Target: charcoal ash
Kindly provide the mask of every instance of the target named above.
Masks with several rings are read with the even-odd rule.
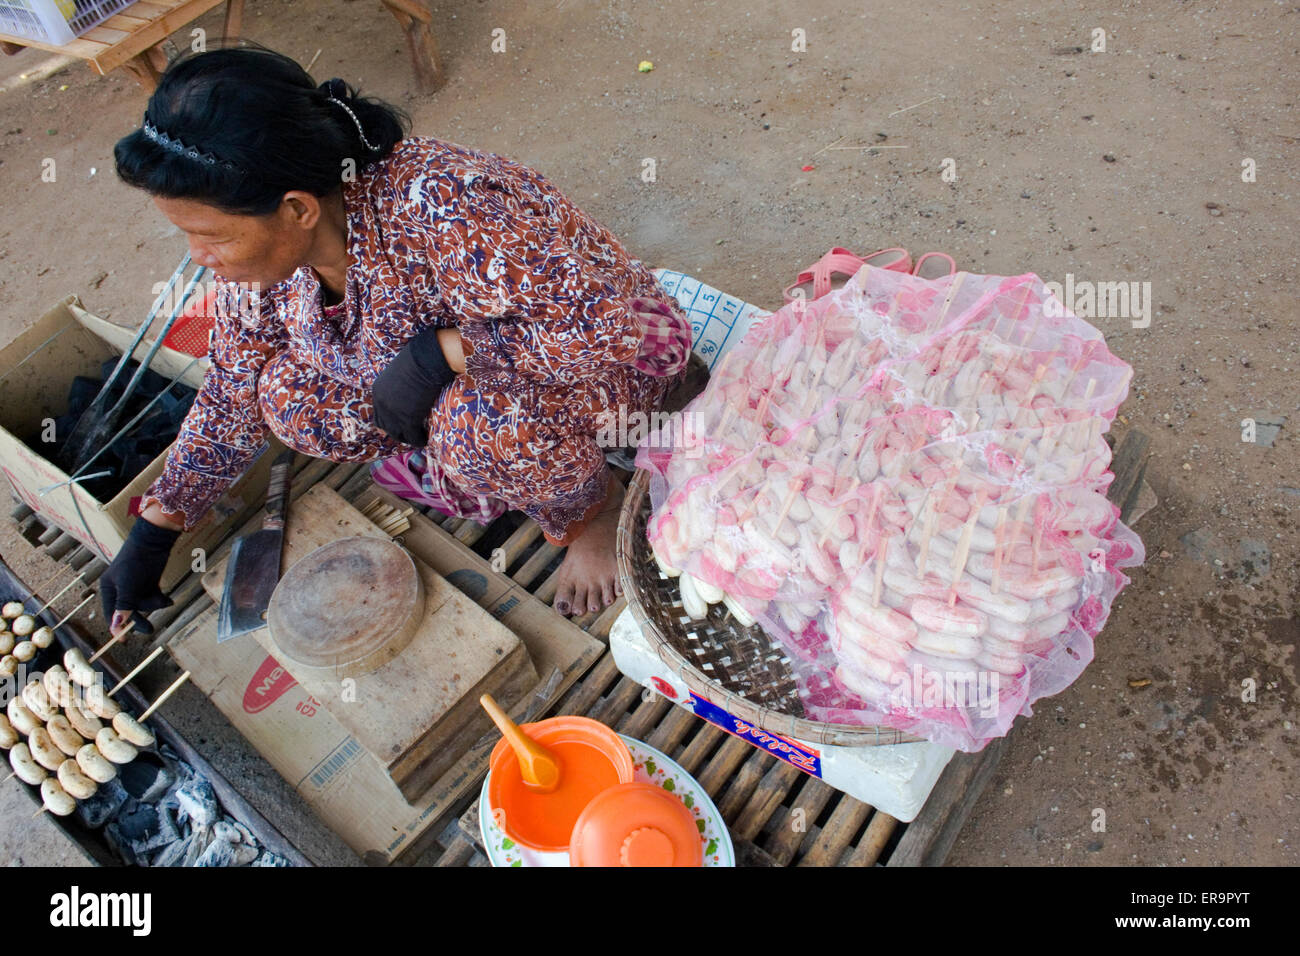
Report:
[[[175,780],[175,776],[161,759],[149,751],[143,751],[132,761],[120,767],[118,777],[122,787],[134,798],[144,803],[156,803],[167,794]]]
[[[156,867],[193,867],[206,848],[210,835],[207,831],[195,831],[172,843],[160,851],[149,865]]]
[[[259,856],[259,850],[241,843],[233,843],[223,839],[213,839],[195,864],[196,867],[220,867],[243,866],[250,864]]]
[[[262,867],[288,867],[292,864],[285,858],[268,850],[263,850],[261,854],[251,865]]]
[[[180,785],[175,792],[179,805],[180,811],[179,815],[182,820],[187,819],[196,827],[210,827],[221,818],[221,813],[214,790],[208,782],[200,777]]]
[[[102,826],[105,839],[127,865],[158,867],[290,866],[288,860],[263,848],[245,825],[222,811],[211,783],[164,745],[157,752],[143,751],[134,762],[119,767],[119,778],[103,785],[94,797],[82,802],[79,812],[88,825]],[[130,775],[127,771],[139,763],[142,769]],[[131,791],[142,793],[150,799],[136,798]]]
[[[107,783],[99,785],[93,796],[77,802],[77,815],[84,825],[93,830],[101,828],[119,812],[119,808],[131,797],[116,778]]]
[[[152,835],[148,837],[139,844],[140,853],[149,853],[168,846],[184,837],[184,833],[168,809],[159,809],[156,814],[156,828]]]
[[[218,820],[213,826],[213,834],[216,839],[231,843],[238,843],[242,842],[242,836],[232,823],[222,820]]]
[[[155,806],[138,802],[133,800],[124,805],[111,827],[135,849],[159,832],[159,823],[160,813]]]
[[[136,855],[130,841],[123,839],[119,830],[115,823],[109,823],[102,832],[111,849],[129,866],[147,866],[147,862],[139,859]]]

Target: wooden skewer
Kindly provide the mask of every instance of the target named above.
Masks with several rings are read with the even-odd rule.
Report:
[[[825,353],[824,336],[825,328],[824,323],[818,327],[818,332],[813,347],[810,351],[810,362],[812,357],[820,349]],[[819,370],[813,376],[809,390],[811,392],[815,392],[820,380],[826,369],[830,356],[826,354]]]
[[[981,488],[977,495],[976,501],[958,544],[953,578],[948,602],[950,607],[955,605],[957,598],[957,583],[968,559],[974,528],[987,497],[987,489]]]
[[[1093,430],[1097,420],[1094,416],[1088,415],[1086,406],[1091,397],[1096,386],[1096,379],[1089,379],[1083,401],[1086,418],[1080,420],[1087,423],[1087,430],[1082,448],[1078,449],[1079,468],[1073,473],[1073,480],[1077,480],[1083,476],[1089,463],[1088,453],[1094,442],[1093,437]]]
[[[89,658],[87,663],[93,663],[106,653],[110,649],[121,641],[134,630],[135,624],[133,617],[119,632],[111,636],[110,640],[106,643]]]
[[[1100,434],[1100,418],[1096,417],[1090,421],[1088,433],[1085,443],[1085,450],[1084,454],[1080,456],[1081,465],[1079,473],[1079,477],[1083,477],[1092,461],[1088,458],[1088,450],[1092,448],[1097,444]]]
[[[940,498],[933,506],[923,534],[918,561],[919,573],[923,574],[931,538],[938,519],[938,513],[946,509],[946,505],[961,471],[957,470],[946,483]]]
[[[995,527],[995,545],[992,575],[990,589],[994,594],[998,593],[1000,585],[1000,571],[1003,554],[1003,531],[1009,505],[1005,504],[1000,506]]]
[[[1079,360],[1074,366],[1065,381],[1062,387],[1061,393],[1063,400],[1068,391],[1073,380],[1081,370],[1091,359],[1097,345],[1097,341],[1090,341],[1083,349]]]
[[[1048,369],[1050,362],[1038,365],[1035,375],[1026,399],[1022,407],[1027,407],[1032,408],[1032,402],[1037,396],[1038,389],[1041,387],[1041,383]]]
[[[736,414],[736,407],[728,401],[725,406],[721,417],[716,427],[718,437],[722,437],[725,433],[726,429],[729,424],[731,419]]]
[[[31,815],[30,819],[34,819],[43,813],[47,811],[48,808],[46,806],[42,805],[36,812]]]
[[[918,575],[924,575],[928,556],[928,550],[936,521],[939,508],[938,502],[931,493],[933,489],[929,489],[923,507],[929,506],[926,516],[926,522],[923,529],[922,540],[917,560]]]
[[[1044,311],[1040,309],[1033,325],[1030,330],[1022,340],[1021,344],[1022,348],[1027,347],[1037,331],[1043,317]],[[1024,306],[1029,294],[1029,288],[1026,284],[1026,291],[1017,310],[1017,315]]]
[[[862,429],[853,458],[855,469],[864,449],[869,432],[864,421],[860,426]]]
[[[860,479],[856,474],[853,478],[849,487],[844,494],[845,499],[851,498],[857,487],[860,483]],[[817,543],[818,548],[823,547],[825,542],[834,526],[827,526]]]
[[[809,451],[818,443],[817,428],[815,423],[810,422],[804,426],[804,431],[799,440],[799,447],[804,451]],[[816,405],[817,396],[814,390],[810,390],[805,400],[800,413],[804,420],[811,418]]]
[[[1037,460],[1033,475],[1035,480],[1040,480],[1050,456],[1058,444],[1060,435],[1064,433],[1065,425],[1050,424],[1043,426],[1041,439],[1037,449]]]
[[[959,272],[950,287],[947,294],[935,326],[936,330],[943,327],[943,322],[958,291],[964,280],[966,273]]]
[[[127,634],[134,628],[133,620],[123,631],[114,636],[88,659],[86,663],[93,663],[114,646],[122,641]]]
[[[710,380],[717,380],[720,384],[731,361],[734,357],[736,353],[735,347],[725,354],[720,361],[716,370],[710,376]]]
[[[1097,383],[1095,378],[1090,378],[1087,385],[1083,399],[1083,403],[1086,405],[1093,395]]]
[[[861,565],[865,560],[865,552],[870,539],[869,537],[881,499],[884,485],[877,484],[874,488],[871,502],[864,525],[864,534],[858,555],[858,564]]]
[[[392,509],[392,513],[381,519],[374,522],[382,528],[394,524],[407,517],[414,511],[414,507],[409,507],[400,511],[396,509]]]
[[[765,428],[763,423],[766,415],[767,408],[772,396],[772,390],[768,389],[764,394],[757,409],[756,422],[761,433]]]
[[[149,655],[133,669],[105,695],[110,697],[121,689],[135,677],[163,652],[164,648],[160,645]]]
[[[148,709],[137,718],[138,723],[142,723],[150,716],[183,684],[191,677],[191,673],[188,669],[174,681]]]
[[[77,606],[54,625],[52,628],[56,630],[69,620],[94,598],[93,593],[81,601]]]
[[[1028,464],[1026,457],[1028,447],[1035,437],[1035,430],[1029,429],[1025,438],[1014,457],[1018,466],[1026,468]]]
[[[879,607],[883,582],[883,572],[886,561],[889,542],[888,536],[881,535],[875,559],[876,563],[874,570],[874,585],[872,599],[872,607]]]
[[[31,615],[33,618],[37,618],[46,610],[78,581],[83,577],[85,572],[80,572],[70,581],[56,594],[39,609]]]
[[[1032,537],[1032,558],[1031,567],[1032,573],[1036,575],[1039,570],[1039,550],[1041,545],[1042,531],[1041,527],[1036,521]]]
[[[750,519],[757,509],[759,501],[768,482],[764,480],[737,494],[737,498],[744,494],[749,494],[750,498],[744,505],[744,512],[738,511],[737,525],[742,524]]]
[[[968,400],[963,407],[967,409],[974,410],[978,408],[978,399],[982,392],[982,388],[985,378],[991,373],[986,369],[981,371],[977,379],[977,383],[975,388],[971,393]],[[974,431],[973,426],[969,431]]]
[[[1025,520],[1027,512],[1034,499],[1032,495],[1027,494],[1022,499],[1012,523],[1010,538],[1013,544],[1019,539],[1020,535],[1019,529]],[[1000,580],[996,582],[996,586],[991,586],[992,593],[998,593],[998,587],[1000,587]]]
[[[801,493],[803,489],[804,480],[801,478],[793,481],[791,487],[784,500],[777,519],[773,527],[773,532],[778,531],[786,518],[792,506],[795,496]]]

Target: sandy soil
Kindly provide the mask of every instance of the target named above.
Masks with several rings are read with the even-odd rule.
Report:
[[[1161,505],[1138,524],[1149,554],[1115,612],[1081,681],[1017,724],[1004,759],[950,857],[952,864],[1297,864],[1296,842],[1297,510],[1297,310],[1285,278],[1296,274],[1297,37],[1300,7],[1259,1],[1101,5],[976,2],[845,14],[837,2],[441,3],[433,7],[450,83],[432,97],[415,94],[401,36],[379,5],[250,0],[245,34],[307,62],[320,47],[316,77],[342,76],[411,110],[417,132],[506,154],[543,171],[650,263],[681,269],[769,308],[796,270],[836,244],[861,252],[894,245],[950,252],[970,272],[1152,283],[1151,326],[1099,318],[1111,349],[1135,366],[1134,389],[1117,424],[1152,436],[1151,481]],[[30,51],[0,60],[0,343],[69,292],[116,322],[135,324],[185,249],[182,235],[112,174],[112,143],[139,123],[145,100],[131,79]],[[170,708],[187,733],[212,734],[217,764],[254,773],[261,806],[317,859],[347,862],[347,851],[297,806],[291,793],[189,696]],[[54,566],[17,546],[9,519],[0,520],[3,553],[47,581]],[[1241,441],[1244,418],[1287,421],[1271,445]],[[40,181],[43,159],[56,160],[57,182]],[[505,29],[507,52],[491,53],[493,29]],[[1106,31],[1106,52],[1089,52],[1095,27]],[[656,182],[642,182],[643,158],[656,159]],[[807,52],[791,51],[793,29],[806,31]],[[1257,164],[1256,182],[1242,181],[1245,158]],[[221,19],[214,12],[198,22],[216,35]],[[1106,811],[1105,833],[1092,830],[1096,808]],[[956,181],[941,178],[945,158],[955,161]],[[1241,700],[1246,679],[1256,682],[1255,700]]]

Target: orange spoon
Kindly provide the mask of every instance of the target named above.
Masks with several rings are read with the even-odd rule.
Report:
[[[480,696],[480,703],[490,716],[514,751],[519,762],[521,777],[526,784],[540,792],[552,792],[559,784],[559,766],[555,756],[521,731],[489,694]]]

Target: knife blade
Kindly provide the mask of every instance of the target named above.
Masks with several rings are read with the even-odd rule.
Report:
[[[286,507],[294,450],[287,450],[277,457],[272,467],[265,514],[261,529],[235,541],[227,566],[219,613],[217,641],[221,643],[265,626],[265,615],[273,592],[279,580]]]

